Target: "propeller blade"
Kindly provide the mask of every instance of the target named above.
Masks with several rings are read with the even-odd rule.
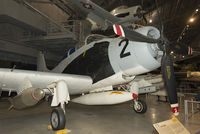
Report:
[[[154,39],[141,34],[133,30],[128,30],[130,29],[124,28],[124,27],[120,25],[114,24],[113,27],[115,34],[116,34],[118,35],[126,38],[133,41],[143,42],[152,43],[158,43],[161,41],[158,39]]]
[[[168,93],[169,99],[171,105],[172,111],[175,116],[178,116],[179,112],[178,105],[177,93],[176,88],[176,83],[175,79],[173,63],[171,58],[169,54],[170,53],[169,49],[170,51],[169,45],[170,45],[167,39],[164,35],[164,28],[160,13],[159,9],[158,8],[158,2],[159,1],[155,0],[156,5],[158,14],[160,28],[161,38],[164,41],[163,46],[164,50],[164,54],[162,58],[161,64],[161,68],[165,85]]]
[[[172,61],[170,55],[166,53],[165,52],[162,58],[161,64],[162,64],[161,68],[165,84],[166,88],[168,93],[169,99],[171,106],[173,114],[176,116],[179,114],[178,103],[176,87],[175,75],[174,74],[174,69]]]
[[[164,28],[162,19],[160,13],[158,6],[158,1],[156,0],[155,1],[157,9],[157,13],[158,15],[160,28],[161,38],[165,37],[164,36]]]

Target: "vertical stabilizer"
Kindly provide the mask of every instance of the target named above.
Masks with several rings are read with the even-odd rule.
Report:
[[[37,71],[48,72],[49,71],[46,66],[45,57],[44,59],[44,55],[41,51],[38,53],[37,62]]]

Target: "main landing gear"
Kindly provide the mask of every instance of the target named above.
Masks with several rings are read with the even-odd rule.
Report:
[[[139,90],[138,85],[138,83],[137,82],[133,82],[132,84],[131,82],[130,91],[132,93],[133,101],[133,110],[137,113],[143,114],[144,113],[147,111],[147,107],[145,102],[138,99]]]
[[[65,104],[68,104],[68,102],[70,99],[68,90],[67,85],[65,81],[59,81],[55,83],[54,83],[47,88],[51,88],[55,89],[53,91],[53,98],[51,102],[51,106],[53,107],[58,107],[57,108],[54,108],[51,113],[50,121],[52,129],[55,130],[60,130],[65,129],[66,118],[65,115]],[[56,106],[61,106],[59,107]]]
[[[147,111],[147,107],[145,102],[140,100],[134,99],[133,102],[133,110],[137,113],[143,114],[144,113]]]
[[[64,109],[62,109],[58,107],[58,108],[53,109],[51,113],[50,122],[53,130],[61,130],[65,128],[66,118],[65,119],[65,114],[63,110]]]

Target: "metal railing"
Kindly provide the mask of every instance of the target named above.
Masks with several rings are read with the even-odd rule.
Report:
[[[190,100],[184,100],[184,110],[185,120],[188,121],[188,117],[189,111],[188,113],[189,106],[188,108],[188,103],[191,103],[191,113],[194,114],[194,104],[197,104],[196,107],[198,110],[199,108],[200,101],[193,101],[193,99]]]

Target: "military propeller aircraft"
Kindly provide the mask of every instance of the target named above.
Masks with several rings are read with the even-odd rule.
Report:
[[[105,11],[104,9],[95,4],[89,0],[85,0],[81,1],[81,0],[76,1],[72,0],[67,0],[69,1],[77,6],[83,11],[87,14],[87,20],[89,20],[91,22],[92,26],[92,30],[104,30],[108,29],[109,26],[112,26],[113,22],[120,24],[127,27],[131,25],[134,23],[139,21],[143,19],[146,23],[146,19],[144,16],[145,12],[140,5],[135,6],[131,7],[121,6],[114,9],[110,12]]]
[[[175,79],[174,74],[174,69],[172,65],[172,61],[169,53],[170,53],[169,41],[164,36],[162,27],[161,32],[155,27],[148,26],[134,30],[130,30],[120,25],[120,23],[111,21],[115,33],[122,37],[116,38],[109,38],[105,37],[99,40],[87,43],[77,50],[71,49],[63,60],[52,70],[48,70],[45,63],[44,55],[40,52],[38,60],[38,71],[31,71],[12,69],[0,69],[0,83],[2,91],[8,91],[12,90],[17,92],[17,96],[11,98],[12,108],[21,109],[35,105],[47,95],[52,95],[52,99],[51,106],[56,108],[53,109],[51,114],[50,121],[53,129],[55,130],[64,129],[66,120],[65,115],[65,104],[71,101],[88,105],[103,105],[116,104],[131,100],[133,100],[133,109],[138,113],[145,113],[147,109],[145,103],[138,99],[139,92],[137,83],[134,82],[135,76],[146,73],[158,68],[161,66],[164,80],[169,97],[170,104],[174,115],[179,115],[177,96]],[[90,1],[84,0],[71,0],[71,2],[81,7],[88,12],[92,12],[95,14],[99,14],[98,10],[98,6]],[[122,84],[129,84],[129,91],[114,91],[113,86],[121,85]],[[76,94],[85,94],[81,96],[71,100],[69,95],[74,95]],[[109,16],[104,15],[105,19],[109,20]],[[102,14],[109,14],[105,10]]]

